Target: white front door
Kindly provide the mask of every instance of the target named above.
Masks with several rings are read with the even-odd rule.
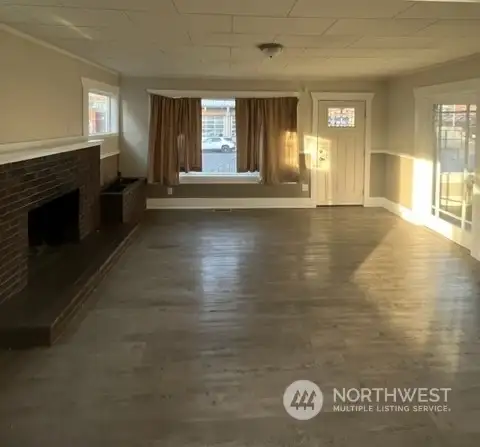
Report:
[[[319,101],[317,148],[316,171],[316,189],[317,205],[362,205],[364,201],[365,136],[365,101]]]

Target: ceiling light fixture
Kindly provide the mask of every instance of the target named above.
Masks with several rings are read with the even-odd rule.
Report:
[[[284,47],[281,44],[277,43],[264,43],[258,45],[259,50],[271,59],[275,56],[276,56],[282,52]]]

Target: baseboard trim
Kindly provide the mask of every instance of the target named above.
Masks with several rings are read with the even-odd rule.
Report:
[[[381,197],[372,197],[365,199],[364,206],[365,207],[378,207],[385,208],[385,199]]]
[[[398,203],[394,202],[382,197],[378,197],[376,198],[371,198],[367,199],[365,203],[365,207],[380,207],[385,209],[394,214],[399,216],[408,221],[416,225],[424,225],[423,221],[410,209]]]
[[[167,199],[149,198],[147,201],[147,208],[152,210],[157,209],[255,209],[264,208],[268,209],[281,208],[290,208],[294,209],[311,208],[316,208],[315,203],[309,198],[177,198]]]
[[[405,220],[416,225],[424,225],[424,223],[420,216],[416,215],[411,209],[400,204],[389,200],[385,198],[383,198],[384,203],[383,207],[389,211],[401,217]]]

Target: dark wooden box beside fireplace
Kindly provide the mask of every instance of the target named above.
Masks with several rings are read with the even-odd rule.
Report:
[[[144,179],[136,178],[129,178],[119,177],[111,184],[102,190],[100,195],[102,223],[138,223],[142,217],[146,207],[146,184]]]

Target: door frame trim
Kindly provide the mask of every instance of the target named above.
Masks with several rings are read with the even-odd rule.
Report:
[[[318,138],[318,127],[319,101],[364,101],[366,109],[365,126],[364,159],[365,159],[364,172],[363,206],[365,206],[370,196],[370,178],[371,164],[372,142],[372,119],[373,101],[375,94],[374,92],[326,92],[318,91],[316,92],[311,92],[312,101],[313,105],[312,110],[312,134],[314,138]],[[318,143],[314,149],[314,153],[311,153],[312,167],[311,171],[312,179],[312,189],[311,194],[313,202],[317,204],[316,164]]]

